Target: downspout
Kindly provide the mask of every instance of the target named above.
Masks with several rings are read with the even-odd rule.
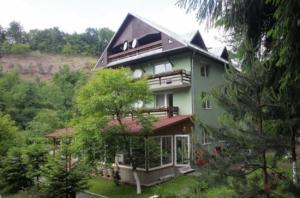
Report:
[[[192,116],[193,116],[195,112],[194,97],[195,99],[194,92],[195,92],[194,87],[195,87],[194,82],[194,71],[193,73],[194,67],[194,62],[195,52],[193,49],[191,57],[191,90],[192,94],[191,92],[192,106]],[[195,138],[193,137],[195,133],[195,131],[194,133],[195,127],[193,127],[192,136],[192,138],[190,138],[190,156],[191,160],[190,161],[194,159],[193,153],[194,147],[194,142],[193,142]]]
[[[195,112],[194,105],[195,107],[194,102],[194,90],[195,92],[194,87],[194,71],[193,73],[194,67],[194,62],[195,52],[193,49],[191,59],[191,82],[192,98],[192,114],[193,116]]]

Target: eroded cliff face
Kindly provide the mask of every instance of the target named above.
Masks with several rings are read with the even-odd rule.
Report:
[[[45,54],[33,52],[34,53],[30,53],[22,55],[2,55],[0,59],[0,67],[2,67],[3,72],[14,70],[18,71],[23,79],[36,79],[38,78],[42,80],[47,80],[51,78],[63,65],[68,65],[71,69],[76,70],[83,70],[89,73],[94,66],[97,60],[97,57],[79,56],[69,56],[61,55]]]

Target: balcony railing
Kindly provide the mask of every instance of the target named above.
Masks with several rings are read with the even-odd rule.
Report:
[[[153,108],[145,108],[141,110],[142,113],[146,113],[156,116],[165,116],[170,117],[175,116],[179,114],[179,107],[175,106],[171,107],[167,107]]]
[[[174,70],[176,71],[167,72],[150,76],[148,79],[148,83],[151,91],[159,91],[163,90],[179,88],[186,87],[190,87],[191,85],[191,73],[185,70]]]
[[[148,52],[153,50],[162,48],[162,43],[161,41],[157,41],[155,42],[140,46],[136,48],[127,50],[116,54],[110,55],[108,57],[108,62],[111,62],[126,58],[138,55],[143,53]]]

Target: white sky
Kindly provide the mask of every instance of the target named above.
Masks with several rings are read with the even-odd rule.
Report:
[[[178,34],[182,34],[190,32],[198,28],[203,37],[204,41],[208,47],[217,47],[222,46],[222,35],[221,31],[214,29],[207,30],[204,24],[199,25],[195,18],[195,14],[186,14],[185,10],[175,5],[178,0],[0,0],[0,25],[7,27],[12,20],[20,22],[26,31],[33,29],[41,29],[53,27],[58,27],[62,30],[69,33],[78,32],[83,32],[88,27],[98,28],[107,27],[116,31],[128,12],[134,13],[158,24]]]

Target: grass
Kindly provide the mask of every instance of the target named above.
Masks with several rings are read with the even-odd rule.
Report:
[[[178,195],[183,194],[183,195],[189,191],[190,187],[197,186],[199,178],[192,176],[180,176],[167,182],[159,184],[155,186],[151,187],[142,187],[142,194],[136,196],[136,190],[135,186],[131,185],[126,185],[124,184],[117,187],[112,181],[97,177],[93,177],[93,178],[89,180],[90,187],[88,191],[98,194],[106,196],[110,198],[128,198],[126,197],[135,198],[148,198],[153,195],[162,193],[172,193]],[[224,197],[224,193],[231,192],[227,186],[219,186],[217,187],[210,188],[204,192],[203,192],[202,196],[208,198],[220,198]],[[188,197],[187,195],[182,197]]]
[[[88,181],[90,185],[89,191],[94,193],[99,194],[110,197],[111,198],[122,198],[126,197],[135,198],[147,198],[152,195],[157,194],[162,191],[172,193],[176,192],[178,193],[183,192],[188,190],[188,188],[196,184],[197,184],[197,178],[190,176],[180,176],[172,180],[152,187],[143,187],[142,190],[142,194],[140,195],[136,195],[136,190],[135,186],[129,185],[124,185],[116,186],[112,181],[97,177],[94,177]]]

